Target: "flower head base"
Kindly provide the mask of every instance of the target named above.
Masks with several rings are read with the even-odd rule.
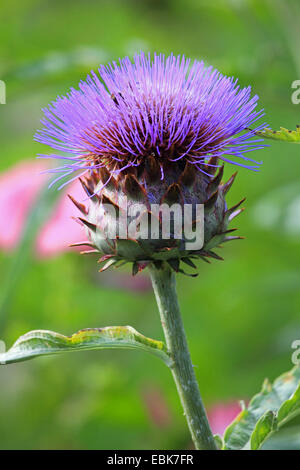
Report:
[[[87,228],[90,246],[103,254],[101,261],[107,261],[107,266],[120,262],[133,261],[133,273],[137,272],[152,262],[158,264],[167,261],[176,271],[180,270],[180,260],[194,267],[192,258],[221,258],[211,250],[222,242],[241,237],[228,236],[228,222],[241,211],[238,206],[228,209],[224,198],[233,181],[235,175],[226,183],[222,185],[223,166],[219,163],[226,162],[256,170],[258,163],[245,156],[250,151],[263,147],[261,140],[253,139],[255,132],[266,125],[248,130],[262,115],[262,111],[256,111],[257,96],[250,98],[251,87],[240,89],[232,78],[225,77],[215,70],[197,61],[192,64],[183,57],[156,55],[152,58],[142,54],[136,56],[132,64],[128,58],[107,67],[101,66],[98,71],[102,82],[94,72],[79,84],[79,90],[72,89],[66,97],[60,97],[45,110],[44,129],[37,133],[36,140],[47,144],[58,150],[70,153],[68,157],[51,155],[56,158],[67,159],[67,163],[53,171],[60,173],[58,179],[80,170],[86,177],[82,184],[89,198],[89,208],[73,200],[84,216],[80,220]],[[120,221],[120,214],[138,203],[145,208],[143,215],[148,219],[153,215],[150,205],[177,204],[181,207],[190,205],[194,215],[198,204],[204,204],[204,244],[201,249],[191,251],[185,247],[185,238],[179,239],[173,233],[170,238],[142,239],[139,233],[127,239],[118,235],[113,238],[107,235],[106,227],[114,223],[105,205],[110,204],[117,212]],[[125,216],[125,229],[130,225],[130,217]],[[190,220],[191,229],[196,220]]]
[[[72,89],[65,97],[60,97],[45,110],[44,128],[36,134],[36,140],[46,144],[57,150],[69,153],[68,163],[56,170],[61,174],[59,178],[78,170],[86,171],[105,167],[116,174],[131,167],[147,165],[148,156],[154,156],[159,163],[163,180],[166,166],[169,162],[176,163],[182,167],[188,162],[200,171],[211,173],[219,159],[237,165],[253,169],[257,168],[258,163],[244,155],[250,151],[261,147],[260,140],[253,140],[256,130],[265,127],[265,123],[254,130],[248,130],[262,115],[262,111],[255,111],[258,96],[250,97],[251,87],[240,89],[235,79],[226,77],[211,67],[205,67],[203,62],[191,62],[183,57],[154,55],[153,59],[142,53],[134,57],[133,63],[127,58],[108,66],[99,67],[99,77],[94,72],[79,84],[79,90]],[[67,158],[57,155],[53,156],[62,159]]]

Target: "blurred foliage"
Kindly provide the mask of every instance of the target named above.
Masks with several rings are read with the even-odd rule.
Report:
[[[300,121],[300,107],[291,103],[291,83],[300,77],[299,40],[299,2],[295,0],[144,0],[73,0],[3,0],[0,12],[0,78],[7,83],[7,104],[0,106],[1,171],[24,158],[32,158],[45,148],[33,142],[33,134],[38,127],[42,107],[74,85],[98,64],[143,50],[182,53],[218,67],[224,74],[239,76],[241,85],[252,85],[266,111],[266,121],[272,129],[282,126],[292,130]],[[299,188],[300,170],[299,147],[275,142],[255,157],[265,161],[259,174],[242,169],[229,196],[231,204],[247,196],[246,212],[238,219],[239,233],[248,238],[223,246],[225,261],[201,266],[200,276],[195,280],[178,277],[178,289],[193,360],[205,402],[209,406],[217,402],[250,397],[258,390],[265,375],[272,379],[291,366],[292,340],[299,339],[300,224],[287,223],[282,231],[282,217],[270,217],[284,193],[286,206],[300,216],[299,193],[283,188]],[[83,449],[188,448],[191,444],[171,375],[165,366],[154,358],[141,352],[100,351],[37,359],[32,362],[2,367],[0,373],[0,445],[1,449],[64,448]],[[9,347],[18,336],[29,330],[43,328],[69,334],[82,328],[129,324],[147,336],[162,339],[156,306],[152,292],[135,293],[105,285],[93,258],[86,259],[72,253],[41,261],[31,254],[15,289],[10,289],[11,297],[6,313],[6,327],[0,334]],[[159,426],[145,401],[145,390],[159,389],[171,417]],[[0,281],[5,286],[13,255],[0,254]],[[299,445],[299,427],[292,440],[285,437],[286,447]],[[226,176],[234,169],[227,166]]]

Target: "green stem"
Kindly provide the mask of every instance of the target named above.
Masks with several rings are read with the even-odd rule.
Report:
[[[200,450],[218,450],[208,422],[204,406],[200,394],[193,367],[191,360],[177,298],[175,275],[169,267],[165,264],[160,270],[151,265],[150,270],[151,279],[159,310],[167,346],[173,362],[171,369],[173,375],[184,412],[196,449]]]

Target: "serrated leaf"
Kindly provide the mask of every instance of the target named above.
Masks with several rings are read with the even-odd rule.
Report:
[[[138,332],[133,328],[129,326],[115,326],[117,327],[94,328],[81,330],[69,337],[61,334],[46,330],[38,330],[32,331],[20,337],[8,351],[0,354],[0,364],[4,365],[28,360],[38,356],[55,354],[69,351],[92,350],[96,350],[108,348],[115,349],[137,349],[149,352],[157,356],[164,361],[167,365],[171,365],[171,359],[163,342],[148,338]]]
[[[280,127],[280,130],[276,131],[273,130],[268,128],[256,132],[256,135],[260,136],[264,138],[281,141],[295,143],[300,143],[300,126],[296,126],[296,130],[289,130],[283,127]]]
[[[279,409],[277,414],[271,411],[266,412],[260,419],[257,423],[251,437],[251,450],[256,450],[260,449],[266,440],[278,429],[295,416],[300,413],[300,384],[292,396],[292,397],[284,402]]]
[[[255,449],[259,449],[267,438],[277,429],[300,412],[300,367],[297,366],[289,372],[282,375],[275,380],[273,384],[266,380],[263,385],[261,392],[254,396],[248,405],[225,430],[224,439],[224,445],[223,449],[236,450],[248,448],[253,445]]]

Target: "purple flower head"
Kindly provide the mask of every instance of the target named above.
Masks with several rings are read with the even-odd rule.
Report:
[[[105,166],[112,173],[119,173],[133,166],[137,167],[144,164],[150,155],[156,158],[160,166],[162,180],[167,166],[172,162],[178,165],[189,163],[204,173],[211,167],[217,166],[220,160],[255,170],[260,164],[244,155],[250,151],[262,148],[261,139],[253,139],[256,131],[266,126],[264,124],[251,130],[249,129],[264,113],[256,110],[258,96],[251,97],[251,87],[240,88],[235,79],[227,77],[211,67],[205,67],[203,62],[189,60],[182,56],[147,55],[140,53],[134,57],[133,63],[128,57],[107,66],[100,66],[98,75],[92,71],[86,80],[79,83],[79,90],[71,89],[66,96],[59,97],[44,110],[45,118],[41,121],[44,128],[36,133],[35,139],[61,152],[67,152],[68,156],[55,154],[50,157],[67,160],[67,163],[52,171],[60,173],[59,179],[80,170],[84,173]]]

